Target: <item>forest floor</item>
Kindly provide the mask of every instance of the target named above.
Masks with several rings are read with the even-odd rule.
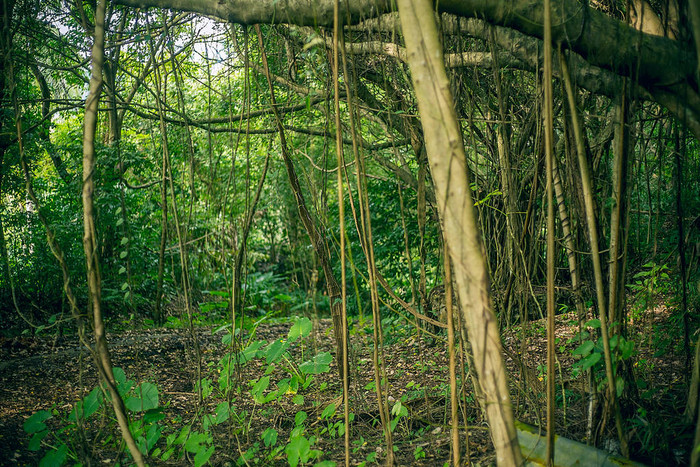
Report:
[[[37,465],[42,455],[28,450],[29,437],[23,430],[23,422],[37,410],[53,410],[56,415],[45,423],[57,433],[75,403],[96,386],[94,366],[88,355],[80,350],[76,338],[18,337],[10,339],[0,337],[0,465]],[[411,327],[394,323],[387,331],[384,352],[389,383],[389,408],[397,422],[393,435],[398,465],[441,465],[450,460],[449,398],[448,357],[443,342],[428,346],[429,338],[417,339]],[[342,466],[345,444],[334,423],[342,419],[342,405],[335,417],[321,416],[324,409],[342,393],[334,360],[328,372],[316,375],[315,380],[303,393],[305,398],[282,397],[261,405],[253,402],[249,389],[267,371],[276,382],[286,375],[282,365],[271,369],[262,357],[248,362],[237,375],[243,390],[232,399],[242,424],[226,423],[209,427],[216,449],[209,461],[216,465],[236,465],[242,453],[254,454],[249,465],[287,465],[284,449],[274,453],[260,438],[268,427],[278,431],[278,445],[284,446],[295,424],[295,416],[302,410],[308,415],[306,432],[316,438],[313,448],[322,451],[317,460],[331,460]],[[114,366],[122,367],[129,379],[156,383],[163,413],[161,446],[168,434],[177,434],[183,425],[192,422],[201,429],[201,413],[215,413],[217,404],[226,399],[218,391],[219,363],[228,349],[214,327],[201,327],[196,332],[202,355],[202,377],[209,377],[215,389],[197,412],[196,369],[189,332],[181,329],[160,328],[116,333],[109,337]],[[691,435],[678,421],[685,402],[685,372],[682,352],[671,349],[662,355],[652,355],[648,349],[658,349],[658,341],[646,348],[642,343],[635,358],[635,370],[644,371],[644,384],[636,388],[632,429],[633,446],[642,454],[637,457],[651,465],[682,465],[687,454],[683,441]],[[350,411],[355,414],[351,432],[351,465],[384,463],[385,446],[373,383],[371,328],[355,326],[351,331],[352,355]],[[545,413],[543,369],[545,354],[544,321],[532,321],[525,330],[519,328],[504,332],[505,358],[511,381],[511,394],[518,419],[537,425]],[[571,314],[557,316],[558,379],[565,382],[559,388],[557,434],[580,441],[586,437],[585,396],[587,389],[583,378],[570,379],[575,342],[569,342],[578,330],[575,319]],[[467,376],[460,409],[469,421],[467,430],[460,430],[463,460],[467,451],[473,464],[493,465],[496,457]],[[120,459],[115,424],[106,416],[88,423],[82,451],[98,465],[113,465]],[[316,321],[313,332],[305,342],[290,349],[291,361],[304,362],[320,351],[334,352],[330,319]],[[282,323],[261,323],[254,339],[270,341],[286,337],[292,322]],[[670,311],[661,306],[637,330],[663,336]],[[149,458],[149,465],[190,465],[191,459],[174,456],[166,461]],[[614,437],[610,423],[599,440],[601,446]],[[74,439],[72,447],[76,453],[82,444]],[[656,452],[643,445],[645,436]]]

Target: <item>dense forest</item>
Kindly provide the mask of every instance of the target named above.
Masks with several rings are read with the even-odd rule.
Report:
[[[700,3],[693,0],[466,0],[462,1],[388,0],[0,0],[0,465],[517,465],[700,465],[700,267]]]

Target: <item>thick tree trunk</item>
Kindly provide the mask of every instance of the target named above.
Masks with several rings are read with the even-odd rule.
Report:
[[[430,167],[434,182],[439,211],[450,256],[454,269],[456,286],[463,314],[463,321],[472,344],[476,368],[485,398],[485,406],[499,465],[517,466],[522,464],[522,456],[518,445],[496,318],[491,306],[487,271],[481,248],[468,178],[463,142],[443,61],[443,55],[431,2],[427,0],[400,0],[398,4],[404,36],[408,51],[408,58],[422,122]]]

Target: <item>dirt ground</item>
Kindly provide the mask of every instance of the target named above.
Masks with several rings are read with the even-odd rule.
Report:
[[[23,430],[23,422],[37,410],[56,410],[63,416],[96,385],[94,366],[86,352],[82,351],[75,337],[19,337],[10,339],[0,337],[0,465],[37,465],[41,456],[27,449],[29,438]],[[418,339],[409,326],[394,326],[387,338],[384,353],[389,386],[389,409],[400,399],[407,412],[393,431],[397,465],[442,465],[450,459],[449,386],[445,345],[425,337]],[[235,465],[241,454],[251,449],[268,426],[277,429],[282,446],[294,426],[294,415],[301,409],[309,414],[308,430],[318,435],[314,448],[324,452],[320,460],[330,460],[342,464],[344,457],[343,437],[321,433],[325,422],[319,417],[324,408],[341,394],[334,360],[329,372],[318,375],[315,382],[304,393],[304,402],[281,399],[261,406],[253,403],[248,382],[260,377],[267,367],[263,359],[255,359],[243,367],[238,377],[244,390],[233,398],[237,412],[246,413],[244,429],[225,423],[212,428],[216,450],[210,461],[213,465]],[[160,406],[164,407],[163,437],[178,432],[183,423],[193,420],[196,427],[202,418],[197,416],[196,365],[191,337],[186,330],[161,328],[113,333],[109,339],[114,365],[123,368],[129,380],[152,382],[158,386]],[[377,407],[372,360],[371,332],[358,328],[351,333],[352,355],[350,411],[355,414],[351,435],[351,465],[383,463],[385,445]],[[541,367],[544,363],[545,349],[541,322],[533,322],[526,328],[504,332],[505,359],[508,366],[517,418],[536,425],[545,414]],[[572,315],[557,316],[558,364],[563,408],[558,410],[557,434],[577,440],[585,438],[585,380],[570,380],[574,343],[566,342],[578,330]],[[659,389],[646,405],[637,405],[640,430],[631,434],[642,440],[643,422],[653,423],[652,416],[638,409],[655,408],[664,413],[683,410],[685,376],[682,358],[669,352],[659,359],[641,349],[637,360],[653,366],[648,387]],[[482,419],[467,374],[459,410],[468,417],[468,430],[461,429],[462,459],[468,458],[475,465],[494,465],[495,459],[486,424]],[[120,457],[114,429],[105,419],[88,424],[82,450],[97,465],[114,465]],[[223,332],[215,333],[213,327],[202,327],[195,333],[201,349],[202,377],[209,377],[217,387],[219,360],[228,352],[222,341]],[[292,358],[300,363],[321,351],[334,352],[330,320],[319,320],[304,346],[292,348]],[[680,441],[672,459],[658,447],[656,453],[637,456],[650,465],[683,465],[688,447]],[[264,323],[257,328],[255,339],[272,340],[286,336],[291,323],[274,324]],[[223,396],[215,390],[198,413],[212,413]],[[172,457],[167,462],[149,458],[149,465],[191,465],[191,459]],[[287,465],[283,450],[280,454],[257,465]],[[668,312],[663,310],[645,326],[662,326]],[[58,416],[46,422],[54,430],[61,428]],[[284,378],[284,371],[278,369],[271,373],[271,380]],[[673,435],[689,440],[691,433],[679,432]],[[603,437],[615,437],[609,426]],[[523,347],[521,337],[528,336]]]

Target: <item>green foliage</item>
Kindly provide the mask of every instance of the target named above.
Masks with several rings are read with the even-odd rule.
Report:
[[[235,381],[234,374],[238,365],[243,366],[259,358],[263,363],[263,376],[250,380],[248,393],[255,404],[263,406],[291,395],[295,404],[303,404],[304,398],[300,392],[308,390],[314,382],[314,376],[329,371],[332,358],[328,352],[319,352],[309,360],[296,362],[289,351],[291,345],[301,345],[301,355],[312,330],[312,321],[305,317],[294,319],[285,339],[281,338],[270,341],[249,339],[248,343],[240,351],[225,355],[219,362],[220,375],[219,380],[219,389],[224,395],[236,389],[231,384]],[[319,438],[307,434],[306,422],[308,417],[306,411],[300,410],[294,414],[294,427],[286,445],[278,445],[278,431],[272,427],[267,427],[259,437],[264,444],[256,443],[241,456],[239,464],[259,461],[265,459],[269,461],[284,452],[290,465],[301,465],[320,458],[322,452],[312,448]],[[331,404],[324,410],[321,419],[328,421],[328,426],[319,434],[328,434],[334,437],[339,433],[344,433],[344,424],[330,420],[335,413],[335,405]],[[216,420],[220,422],[226,419],[226,406],[218,406]],[[279,369],[284,369],[287,374],[283,377],[278,379],[274,377]]]
[[[231,412],[227,402],[220,403],[214,416],[208,416],[204,432],[194,431],[189,424],[182,427],[178,434],[173,433],[164,438],[163,434],[169,428],[163,423],[165,416],[159,402],[159,391],[153,383],[146,382],[136,385],[134,381],[128,379],[121,368],[115,367],[113,370],[118,391],[123,398],[130,417],[129,428],[141,453],[166,461],[179,451],[181,456],[186,452],[194,455],[194,462],[198,467],[206,464],[214,452],[213,437],[209,431],[210,427],[224,422],[230,418]],[[50,412],[45,410],[35,413],[24,422],[24,429],[31,437],[28,448],[33,451],[39,451],[43,446],[46,450],[40,465],[55,466],[63,465],[69,459],[75,462],[82,462],[77,446],[82,438],[78,434],[78,429],[98,413],[102,413],[109,408],[103,396],[103,388],[97,387],[78,402],[68,414],[60,417],[60,428],[54,431],[50,430],[44,422],[59,415],[59,411]],[[125,448],[118,439],[108,438],[99,442],[112,444],[110,449]],[[116,429],[116,421],[112,420],[113,428]]]
[[[599,380],[601,386],[607,384],[605,374],[602,336],[598,338],[594,335],[594,330],[599,329],[601,325],[600,320],[596,319],[592,319],[587,322],[584,327],[585,329],[569,340],[569,342],[581,342],[572,352],[573,355],[581,357],[572,367],[573,378],[576,378],[581,373],[590,369],[600,375]],[[625,339],[622,335],[616,334],[610,338],[609,343],[612,356],[613,372],[618,398],[622,393],[625,386],[625,381],[622,376],[617,374],[617,368],[619,363],[623,361],[629,361],[635,353],[634,341]]]
[[[655,305],[658,297],[668,292],[669,278],[669,269],[665,264],[659,265],[653,262],[648,262],[642,266],[642,270],[634,275],[635,282],[627,286],[635,292],[632,313],[635,318],[639,318],[646,310]]]

